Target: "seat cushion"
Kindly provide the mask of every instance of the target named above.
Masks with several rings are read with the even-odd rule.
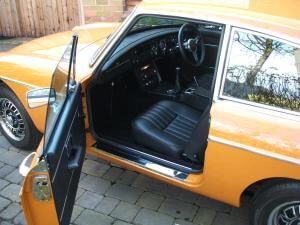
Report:
[[[180,157],[183,152],[186,145],[189,141],[196,126],[201,116],[201,112],[182,104],[172,101],[165,100],[160,102],[153,106],[146,112],[134,120],[132,124],[134,137],[136,142],[157,152],[174,157]]]

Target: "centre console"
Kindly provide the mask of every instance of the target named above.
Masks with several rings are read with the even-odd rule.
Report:
[[[161,77],[157,68],[155,64],[154,63],[150,63],[139,68],[135,71],[138,82],[142,90],[147,93],[159,95],[171,98],[176,98],[178,93],[175,89],[175,88],[174,84],[169,83],[162,81]]]

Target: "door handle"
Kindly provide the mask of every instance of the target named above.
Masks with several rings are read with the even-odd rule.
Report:
[[[74,147],[71,149],[71,153],[69,158],[68,167],[69,170],[74,170],[80,167],[80,164],[82,156],[82,152],[83,152],[81,148],[82,147]]]
[[[68,160],[68,164],[67,166],[69,170],[74,170],[80,167],[80,164],[83,150],[82,149],[80,146],[76,146],[73,141],[73,137],[71,135],[68,140],[65,148],[66,148]]]

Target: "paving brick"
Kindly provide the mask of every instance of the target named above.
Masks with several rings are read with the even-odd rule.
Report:
[[[96,224],[107,225],[111,225],[113,221],[113,218],[110,217],[96,212],[91,210],[86,209],[86,210],[83,211],[75,221],[76,224],[79,225],[92,225]]]
[[[3,149],[8,149],[11,145],[3,135],[1,135],[0,138],[0,147],[5,148]]]
[[[76,200],[80,198],[80,196],[86,191],[82,188],[78,187],[76,195]]]
[[[96,208],[95,211],[99,212],[106,215],[110,214],[114,208],[118,205],[120,201],[116,199],[108,197],[104,197],[100,203]]]
[[[152,210],[146,209],[142,209],[138,214],[134,220],[135,225],[136,224],[145,225],[172,225],[174,220],[172,217],[161,213],[156,212]]]
[[[26,221],[24,216],[22,212],[20,213],[15,217],[13,221],[15,224],[22,225],[26,225]]]
[[[127,170],[118,178],[117,182],[120,183],[127,185],[131,185],[133,181],[137,178],[138,174],[136,172]]]
[[[6,152],[7,150],[7,148],[4,148],[0,147],[0,153]]]
[[[249,224],[247,220],[234,216],[226,214],[218,213],[214,222],[213,221],[213,225],[243,225],[247,225]]]
[[[213,222],[216,215],[216,211],[211,209],[204,208],[200,208],[197,213],[195,218],[194,221],[195,224],[204,225],[212,225]]]
[[[82,171],[87,174],[100,177],[108,171],[110,167],[109,165],[105,164],[92,160],[88,160],[90,159],[84,161]]]
[[[91,160],[96,161],[103,164],[108,164],[108,162],[102,159],[101,159],[98,157],[91,155],[87,155],[86,158],[86,160]]]
[[[16,167],[20,165],[20,164],[23,160],[25,157],[24,155],[16,152],[11,151],[8,151],[0,153],[0,161],[12,166]]]
[[[191,203],[195,203],[197,200],[199,195],[195,193],[185,190],[182,190],[177,198],[180,200],[185,201]]]
[[[165,186],[160,190],[161,194],[162,194],[167,197],[173,198],[177,198],[179,196],[182,191],[183,190],[175,186],[165,185],[167,186]]]
[[[7,149],[10,151],[16,152],[20,152],[21,150],[20,149],[15,147],[16,146],[11,146]]]
[[[176,219],[174,223],[174,225],[195,225],[191,222],[180,219]],[[200,224],[203,225],[207,225],[205,224]]]
[[[83,178],[82,179],[79,183],[79,187],[84,188],[84,189],[92,191],[98,194],[103,194],[108,190],[110,186],[110,182],[101,178],[95,177],[88,175]]]
[[[10,204],[7,208],[2,211],[1,210],[0,216],[1,218],[6,219],[12,219],[16,216],[18,215],[21,210],[20,205],[16,203],[11,203],[13,204]]]
[[[137,206],[126,202],[120,202],[120,204],[112,211],[111,216],[118,219],[128,222],[131,222],[136,216],[140,208],[140,207]]]
[[[21,187],[20,185],[15,184],[11,184],[7,186],[1,190],[0,195],[13,201],[17,202],[21,201],[19,199],[19,194]]]
[[[9,182],[5,180],[0,178],[0,190],[1,190],[6,186],[10,183]]]
[[[124,170],[120,168],[115,167],[111,167],[107,172],[107,173],[104,174],[103,178],[106,179],[110,180],[111,181],[115,181],[120,177]]]
[[[0,224],[1,225],[14,225],[14,224],[7,221],[2,221]]]
[[[100,202],[103,198],[103,196],[97,194],[89,191],[86,191],[86,192],[82,194],[82,196],[78,199],[76,203],[80,206],[85,208],[92,209],[96,208],[96,207]]]
[[[114,222],[113,225],[130,225],[132,224],[122,221],[118,220]]]
[[[24,178],[19,172],[19,169],[17,169],[15,170],[9,174],[3,179],[5,179],[13,183],[17,183],[18,184],[22,182]]]
[[[15,167],[8,165],[6,165],[0,168],[0,177],[2,178],[6,176],[10,173],[15,169]]]
[[[221,212],[227,213],[231,212],[231,209],[232,207],[224,203],[219,202],[209,198],[202,196],[199,195],[196,201],[195,200],[195,204],[201,207],[208,208]]]
[[[176,218],[183,219],[187,220],[192,221],[197,211],[198,207],[197,207],[193,205],[179,200],[172,199],[168,199],[164,201],[159,209],[159,212],[167,214]]]
[[[143,191],[137,188],[128,186],[121,184],[115,184],[110,188],[106,194],[111,197],[115,198],[132,203],[135,203],[138,199],[142,193]]]
[[[166,184],[143,175],[139,175],[135,180],[132,185],[133,187],[137,187],[141,189],[145,190],[159,194],[162,194],[161,191],[162,190],[166,188],[167,186]]]
[[[33,150],[24,150],[17,148],[13,146],[10,146],[8,150],[11,151],[19,153],[24,155],[25,156],[29,155],[30,154],[35,151],[35,149]]]
[[[0,197],[0,211],[1,211],[11,203],[9,200],[2,197]]]
[[[139,199],[137,203],[137,205],[141,206],[142,207],[151,209],[156,210],[159,208],[164,199],[164,197],[163,196],[148,192],[144,192],[140,198]]]
[[[75,205],[73,209],[71,220],[71,223],[75,221],[79,216],[84,209],[81,207],[77,205]]]

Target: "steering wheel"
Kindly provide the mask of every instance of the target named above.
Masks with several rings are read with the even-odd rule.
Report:
[[[203,62],[205,57],[205,47],[202,34],[200,32],[197,28],[197,27],[191,24],[187,23],[186,23],[181,26],[181,27],[178,34],[178,43],[180,51],[181,54],[184,60],[191,65],[196,67],[200,66]]]

